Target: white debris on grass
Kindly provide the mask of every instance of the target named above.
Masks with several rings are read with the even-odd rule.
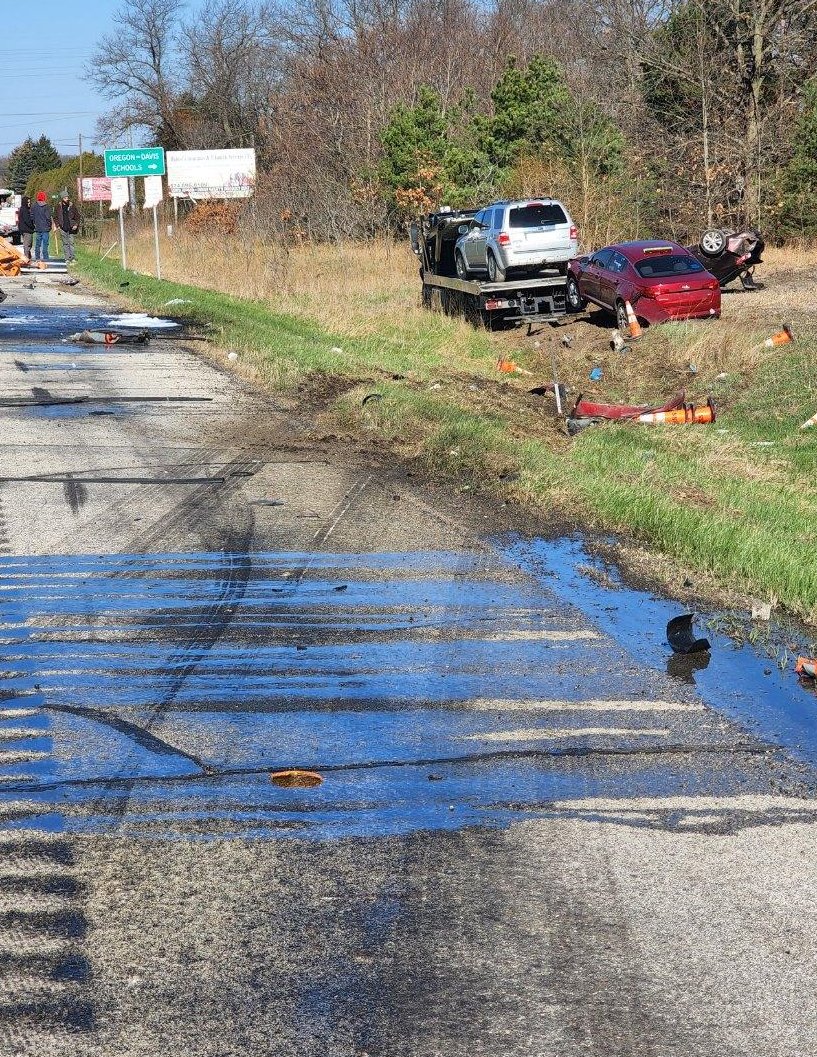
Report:
[[[174,298],[164,303],[163,307],[186,304],[191,304],[193,303],[190,299]]]
[[[172,320],[153,317],[143,313],[124,313],[118,316],[106,317],[106,326],[111,328],[124,329],[164,329],[177,328],[180,324]]]
[[[235,361],[239,358],[238,353],[234,351],[230,351],[227,355],[227,359],[230,361]]]

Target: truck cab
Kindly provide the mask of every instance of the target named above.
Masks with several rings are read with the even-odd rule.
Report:
[[[22,197],[9,188],[0,188],[0,236],[9,240],[14,244],[18,244],[21,240],[18,222],[18,212]]]

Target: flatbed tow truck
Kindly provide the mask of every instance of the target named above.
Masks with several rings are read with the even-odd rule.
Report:
[[[556,273],[518,279],[510,278],[501,283],[476,280],[464,280],[457,277],[454,256],[455,242],[466,230],[477,210],[449,210],[425,215],[409,225],[412,250],[421,262],[422,300],[424,307],[462,317],[475,324],[491,325],[505,322],[517,325],[560,321],[566,313],[566,276]]]

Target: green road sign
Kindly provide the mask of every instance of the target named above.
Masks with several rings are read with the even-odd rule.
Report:
[[[104,150],[105,172],[106,177],[141,177],[165,175],[165,153],[163,148],[159,147],[151,148],[133,148],[109,150]]]

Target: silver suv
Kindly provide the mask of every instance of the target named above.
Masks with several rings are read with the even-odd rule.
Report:
[[[472,273],[486,273],[490,282],[504,282],[510,270],[534,274],[545,268],[555,267],[562,273],[566,273],[567,263],[578,255],[578,230],[563,204],[548,198],[535,200],[496,202],[478,212],[469,223],[460,227],[460,235],[455,246],[455,259],[457,274],[460,279],[469,279]]]

